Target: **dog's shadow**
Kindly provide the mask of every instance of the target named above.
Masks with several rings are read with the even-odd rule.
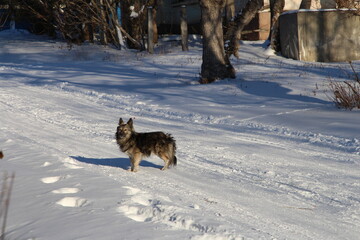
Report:
[[[80,162],[101,166],[105,166],[112,167],[121,168],[125,170],[131,169],[130,168],[130,162],[129,158],[89,158],[78,156],[71,156],[71,157]],[[140,164],[141,167],[148,167],[160,169],[162,166],[153,163],[145,160],[142,160]]]

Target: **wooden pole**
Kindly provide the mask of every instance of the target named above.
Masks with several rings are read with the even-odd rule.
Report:
[[[180,26],[181,28],[181,38],[182,50],[184,51],[188,51],[188,33],[187,18],[186,9],[186,5],[182,5],[181,8],[181,12],[180,16],[181,22]]]
[[[3,181],[4,181],[3,184],[2,189],[0,189],[2,191],[1,194],[0,203],[0,207],[4,208],[4,212],[1,212],[3,220],[3,221],[0,234],[0,240],[5,240],[5,232],[7,220],[8,212],[9,209],[11,192],[12,190],[15,177],[15,173],[13,173],[10,177],[5,173]]]
[[[153,17],[153,10],[151,6],[149,6],[147,10],[148,22],[148,52],[152,54],[154,53],[154,34]]]

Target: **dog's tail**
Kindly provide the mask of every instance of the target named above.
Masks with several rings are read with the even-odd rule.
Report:
[[[177,157],[175,156],[176,152],[176,146],[175,141],[171,144],[172,146],[170,150],[171,154],[170,152],[170,165],[176,166],[177,164]]]
[[[174,155],[172,163],[175,167],[177,164],[177,157]]]
[[[170,150],[169,148],[170,154],[169,153],[170,157],[170,165],[176,166],[177,164],[177,157],[175,156],[176,152],[176,143],[173,137],[169,134],[168,133],[168,137],[170,141]]]

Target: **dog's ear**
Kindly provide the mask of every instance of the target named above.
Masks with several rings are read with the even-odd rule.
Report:
[[[124,123],[124,122],[122,118],[121,117],[119,121],[119,125],[125,124]]]
[[[130,118],[127,123],[128,125],[132,127],[133,126],[133,122],[132,118]]]
[[[131,129],[131,131],[135,131],[134,127],[133,126],[133,122],[132,118],[130,118],[127,123],[127,124]]]

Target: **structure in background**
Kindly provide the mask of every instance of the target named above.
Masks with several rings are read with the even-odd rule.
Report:
[[[24,29],[28,30],[34,28],[34,26],[28,22],[26,18],[22,16],[25,15],[23,11],[18,8],[14,10],[18,13],[16,19],[15,18],[14,14],[12,14],[10,10],[8,5],[0,5],[0,31],[5,30],[9,30],[20,29]]]
[[[180,15],[182,6],[186,5],[188,29],[188,34],[201,34],[201,29],[200,25],[201,17],[201,11],[198,0],[173,0],[171,1],[163,1],[159,6],[157,20],[159,27],[159,32],[162,34],[180,34]],[[244,30],[242,35],[242,39],[247,40],[264,40],[268,38],[270,26],[269,0],[264,0],[265,4],[264,9],[257,14]],[[227,1],[231,6],[227,5],[224,10],[225,18],[233,16],[243,8],[244,8],[248,0],[243,0],[239,1]],[[302,1],[300,0],[290,0],[291,2],[296,1]]]
[[[360,17],[355,10],[318,10],[314,11],[302,10],[297,11],[288,12],[280,16],[280,32],[281,54],[286,57],[304,61],[323,62],[338,62],[356,60],[360,60]]]
[[[250,22],[244,29],[242,35],[242,40],[249,40],[253,41],[258,40],[264,40],[268,39],[270,31],[270,14],[271,16],[269,9],[267,9],[257,13],[253,19]]]

